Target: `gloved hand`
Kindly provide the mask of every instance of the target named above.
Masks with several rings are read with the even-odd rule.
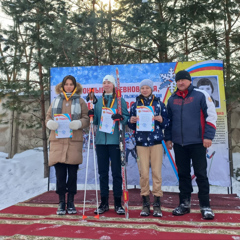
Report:
[[[93,95],[93,104],[96,104],[98,101],[95,95]],[[90,94],[88,94],[86,98],[87,103],[90,99]]]
[[[53,120],[49,120],[46,125],[48,129],[53,130],[55,131],[58,127],[58,123],[57,122]]]
[[[73,130],[76,130],[81,128],[82,126],[82,122],[79,120],[74,120],[69,123],[69,128]]]
[[[110,117],[115,121],[122,121],[124,118],[122,115],[117,113],[118,114],[114,114]]]
[[[90,117],[94,117],[94,109],[90,109],[88,112],[88,116]]]

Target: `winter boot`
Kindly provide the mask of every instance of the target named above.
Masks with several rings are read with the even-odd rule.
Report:
[[[162,217],[162,214],[160,201],[160,197],[154,196],[153,211],[153,216],[156,217]]]
[[[101,197],[101,203],[99,207],[93,212],[96,214],[101,214],[109,210],[108,197]]]
[[[188,199],[182,199],[184,200],[180,201],[180,205],[172,211],[172,214],[176,216],[184,215],[185,214],[190,213],[190,206],[191,208],[190,198],[186,198]]]
[[[143,202],[143,206],[142,210],[140,214],[142,216],[149,216],[150,212],[150,202],[149,195],[147,196],[142,196]]]
[[[68,193],[67,202],[67,210],[68,214],[76,214],[77,212],[77,211],[74,205],[74,194]]]
[[[200,208],[203,219],[210,220],[214,219],[214,215],[215,216],[211,208],[209,207],[202,207]]]
[[[121,201],[121,197],[114,197],[114,201],[115,211],[117,214],[121,215],[125,214],[125,211],[122,206]]]
[[[59,195],[59,203],[58,208],[56,214],[59,215],[65,215],[66,213],[66,207],[65,198],[65,194],[63,195]]]

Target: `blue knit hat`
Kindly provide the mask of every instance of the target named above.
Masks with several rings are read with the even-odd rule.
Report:
[[[143,86],[147,86],[150,87],[153,92],[153,81],[152,81],[149,79],[145,79],[141,81],[139,86],[141,90],[142,85]]]

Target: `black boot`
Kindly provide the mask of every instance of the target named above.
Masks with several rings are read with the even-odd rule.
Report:
[[[74,194],[68,193],[67,202],[67,210],[68,214],[76,214],[77,212],[77,211],[74,204]]]
[[[108,197],[101,197],[101,203],[99,207],[93,212],[96,214],[101,214],[109,210]]]
[[[59,203],[58,208],[56,213],[58,214],[56,215],[65,215],[66,213],[66,207],[65,198],[65,194],[63,195],[59,195]]]
[[[206,195],[199,195],[198,197],[199,199],[200,209],[203,219],[210,220],[214,219],[214,215],[215,216],[210,206],[210,203],[209,194],[204,194]]]
[[[154,212],[153,211],[153,216],[158,217],[162,217],[162,214],[160,201],[160,197],[154,196],[153,210]]]
[[[121,197],[114,197],[114,201],[115,211],[117,214],[121,215],[125,214],[125,210],[123,208],[121,204]]]
[[[190,213],[190,206],[191,208],[190,198],[185,198],[187,199],[180,199],[180,205],[172,211],[172,214],[176,216],[184,215],[185,214]]]
[[[214,219],[214,215],[215,216],[211,208],[209,207],[202,207],[200,208],[203,219],[210,220]]]
[[[142,210],[140,214],[142,216],[149,216],[150,212],[150,201],[149,196],[142,196],[143,202],[143,206]]]

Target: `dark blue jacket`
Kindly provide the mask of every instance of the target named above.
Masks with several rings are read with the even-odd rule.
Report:
[[[217,116],[216,112],[215,107],[208,93],[204,91],[194,87],[191,84],[188,89],[188,94],[184,99],[176,93],[178,90],[172,94],[168,101],[167,109],[170,122],[169,126],[165,129],[165,140],[168,141],[169,140],[175,143],[179,144],[183,146],[185,145],[202,143],[204,139],[208,139],[212,140],[214,138],[216,130],[216,124]]]
[[[155,124],[154,132],[148,132],[136,131],[136,124],[134,123],[130,123],[130,119],[129,119],[128,124],[129,128],[133,129],[135,132],[136,145],[139,146],[152,146],[157,144],[161,144],[161,142],[163,139],[163,132],[162,130],[169,124],[169,120],[167,115],[167,111],[164,103],[161,102],[159,98],[155,97],[153,101],[152,106],[154,106],[154,115],[156,116],[160,115],[163,117],[163,121],[161,124],[159,121],[155,121],[154,126]],[[132,117],[131,116],[136,116],[136,110],[137,106],[143,106],[139,95],[139,97],[136,98],[136,102],[131,106],[130,110],[130,118]],[[149,106],[152,100],[153,95],[150,96],[150,97],[142,99],[144,100],[144,104],[145,106]]]

